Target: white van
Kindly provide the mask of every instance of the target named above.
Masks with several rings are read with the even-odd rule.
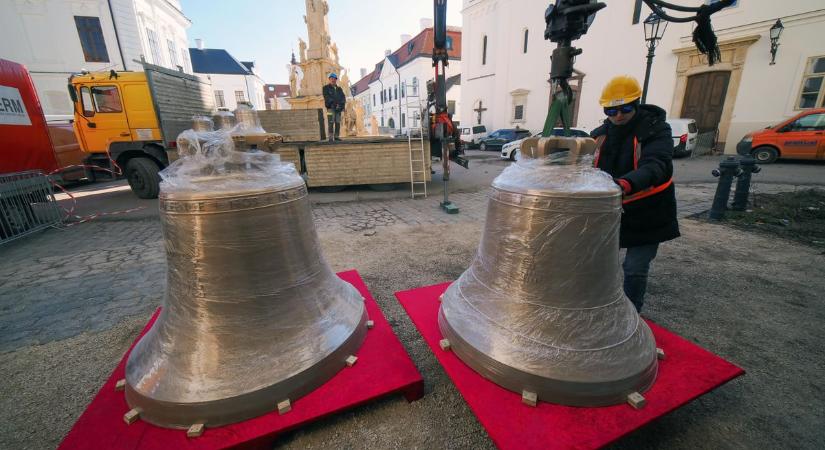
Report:
[[[694,119],[680,118],[667,119],[667,123],[671,126],[674,149],[674,156],[690,156],[693,152],[697,144],[698,128]]]
[[[477,147],[481,139],[488,135],[485,125],[477,125],[472,127],[467,127],[461,128],[461,134],[460,138],[461,142],[465,144],[468,148]]]

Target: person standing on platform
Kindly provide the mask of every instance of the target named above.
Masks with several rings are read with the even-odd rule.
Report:
[[[625,293],[638,311],[642,310],[650,266],[657,253],[659,244],[680,236],[678,224],[672,161],[673,145],[670,126],[666,121],[666,113],[661,107],[648,104],[640,104],[641,88],[637,80],[629,76],[618,76],[609,81],[602,92],[600,103],[607,117],[603,124],[591,133],[598,143],[593,165],[610,174],[623,193],[623,210],[620,229],[620,246],[627,249],[623,264]]]
[[[336,141],[340,141],[339,134],[340,136],[341,116],[346,104],[346,97],[341,87],[337,85],[338,78],[336,73],[330,73],[328,77],[329,83],[323,87],[323,95],[327,111],[328,125],[328,137],[330,142]]]

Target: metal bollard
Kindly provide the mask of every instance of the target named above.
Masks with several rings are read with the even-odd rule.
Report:
[[[752,174],[761,172],[761,167],[756,165],[756,160],[749,155],[742,157],[739,162],[740,163],[741,173],[738,177],[733,201],[730,208],[735,211],[742,211],[746,210],[747,206],[750,189],[751,179]]]
[[[739,165],[739,161],[734,157],[730,156],[720,161],[719,168],[712,171],[712,175],[719,178],[719,180],[711,209],[708,216],[712,220],[720,220],[724,217],[724,213],[727,208],[727,204],[730,194],[733,177],[738,176],[741,172]]]

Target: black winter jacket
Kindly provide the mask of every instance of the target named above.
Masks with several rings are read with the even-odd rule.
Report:
[[[597,167],[616,178],[627,180],[632,187],[630,195],[654,186],[659,186],[670,180],[673,174],[672,156],[673,150],[672,131],[666,120],[665,110],[653,105],[640,105],[635,116],[628,124],[617,126],[607,120],[590,134],[595,138],[604,135],[606,139],[600,150]],[[680,236],[676,206],[675,189],[672,184],[666,189],[653,195],[623,204],[620,234],[620,246],[623,248],[663,242]],[[634,135],[642,146],[638,162],[638,168],[634,169]]]
[[[322,91],[325,103],[325,107],[329,110],[339,111],[343,111],[345,107],[346,99],[345,95],[341,87],[337,85],[325,84]]]

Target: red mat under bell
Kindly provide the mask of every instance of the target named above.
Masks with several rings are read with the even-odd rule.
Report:
[[[124,377],[125,364],[131,348],[125,355],[110,377],[61,443],[58,449],[213,449],[235,447],[269,447],[278,434],[341,411],[372,401],[390,394],[401,393],[411,402],[423,396],[423,379],[375,302],[357,271],[339,272],[339,277],[355,286],[365,299],[367,312],[374,325],[356,356],[358,360],[354,366],[345,368],[329,381],[308,395],[293,402],[291,411],[283,415],[273,412],[243,422],[216,428],[208,428],[201,437],[187,438],[186,431],[161,428],[139,421],[128,426],[122,417],[129,409],[122,391],[115,391],[116,381]],[[147,332],[158,316],[159,308],[144,329],[140,336]]]
[[[507,390],[484,378],[462,362],[452,351],[442,351],[438,342],[443,338],[438,327],[437,315],[440,304],[438,298],[451,283],[446,283],[400,292],[395,294],[451,379],[497,446],[502,449],[528,449],[599,448],[616,440],[744,373],[742,369],[655,324],[648,321],[658,347],[664,350],[667,359],[660,360],[658,377],[653,387],[644,395],[648,404],[639,411],[626,404],[596,408],[569,407],[540,402],[537,407],[530,407],[521,403],[521,395]]]

